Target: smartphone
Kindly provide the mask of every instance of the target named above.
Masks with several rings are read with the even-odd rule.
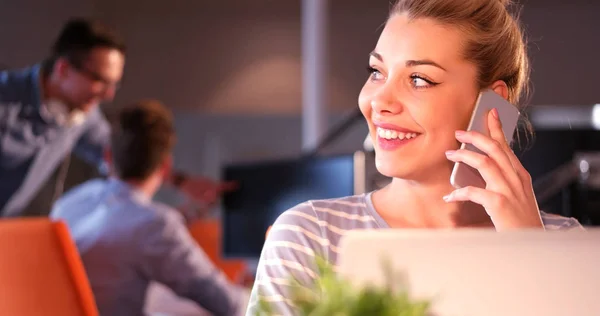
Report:
[[[474,108],[467,130],[472,131],[476,131],[489,136],[487,124],[489,112],[495,108],[497,109],[505,137],[509,143],[512,141],[520,115],[518,109],[501,96],[492,90],[485,90],[480,93]],[[463,163],[457,162],[453,168],[450,179],[450,183],[457,189],[464,187],[471,186],[485,188],[486,184],[477,169]],[[460,148],[470,150],[482,154],[486,154],[471,144],[465,144],[463,143]]]

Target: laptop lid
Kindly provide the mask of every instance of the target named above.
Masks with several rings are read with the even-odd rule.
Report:
[[[534,315],[555,316],[573,315],[584,316],[600,315],[600,230],[576,231],[521,231],[498,233],[492,230],[475,229],[447,230],[389,230],[351,231],[341,241],[339,273],[359,286],[369,283],[382,286],[386,281],[382,268],[382,259],[387,258],[395,272],[402,273],[408,282],[409,290],[416,298],[432,298],[434,315],[439,316],[530,316]]]

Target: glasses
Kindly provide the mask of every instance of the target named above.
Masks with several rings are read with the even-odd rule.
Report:
[[[86,77],[90,80],[97,83],[101,83],[104,87],[105,90],[109,88],[114,88],[112,89],[118,90],[120,87],[120,82],[113,82],[105,78],[99,74],[87,68],[82,66],[77,63],[71,62],[70,64],[81,74]]]

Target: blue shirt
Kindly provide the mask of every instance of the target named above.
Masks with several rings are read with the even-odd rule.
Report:
[[[0,72],[0,216],[19,216],[63,159],[73,151],[80,157],[101,167],[103,147],[109,143],[110,130],[109,125],[99,108],[92,110],[81,124],[70,126],[62,122],[47,108],[42,99],[40,71],[42,66],[38,64],[32,67],[20,70]]]
[[[101,315],[121,316],[141,315],[145,304],[145,295],[150,281],[155,281],[166,285],[179,295],[192,300],[215,315],[235,316],[244,314],[247,298],[243,289],[230,284],[222,272],[218,270],[189,234],[182,216],[176,211],[167,206],[152,201],[146,196],[125,183],[112,178],[107,180],[101,179],[91,180],[69,191],[56,202],[50,216],[55,219],[61,219],[65,221],[76,244],[87,272],[98,307]]]

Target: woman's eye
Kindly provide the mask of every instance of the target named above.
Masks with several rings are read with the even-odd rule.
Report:
[[[424,87],[428,85],[428,83],[423,79],[418,77],[414,77],[412,78],[413,82],[413,85],[417,87]]]
[[[380,71],[373,67],[370,66],[366,68],[369,74],[369,78],[374,81],[376,80],[380,80],[384,78],[383,74]]]
[[[426,79],[419,75],[414,74],[410,76],[411,80],[411,83],[413,87],[418,89],[423,88],[428,88],[439,84],[427,79]]]

